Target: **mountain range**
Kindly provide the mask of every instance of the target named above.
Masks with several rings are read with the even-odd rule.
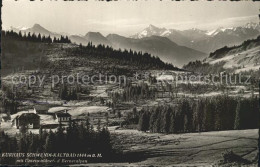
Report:
[[[129,49],[146,52],[150,53],[154,55],[158,55],[163,61],[172,63],[175,65],[180,66],[184,64],[189,61],[194,60],[201,59],[205,58],[206,54],[196,50],[183,46],[178,45],[167,38],[166,37],[154,36],[147,37],[139,39],[136,39],[124,37],[116,34],[110,34],[106,37],[111,43],[114,48]]]
[[[244,41],[255,37],[260,34],[260,28],[259,24],[249,23],[244,26],[231,28],[219,28],[215,30],[209,31],[202,30],[198,29],[180,30],[161,28],[157,27],[153,25],[150,25],[142,31],[136,34],[129,37],[121,36],[117,34],[110,34],[105,37],[99,32],[89,32],[84,35],[70,35],[69,37],[72,42],[79,44],[86,45],[90,42],[95,45],[102,44],[110,46],[114,48],[127,49],[138,51],[147,52],[159,57],[164,61],[171,63],[177,66],[181,66],[187,62],[206,58],[209,53],[214,51],[224,46],[231,46],[235,45],[240,44]],[[30,28],[17,28],[11,27],[11,29],[17,32],[20,31],[26,33],[30,32],[38,34],[38,33],[42,34],[46,36],[49,35],[52,37],[59,37],[65,33],[58,33],[50,31],[38,24],[36,24]]]
[[[40,25],[38,24],[34,24],[33,27],[29,28],[23,27],[17,27],[19,28],[11,27],[10,29],[16,32],[22,31],[20,32],[25,33],[26,33],[26,34],[30,32],[31,33],[39,34],[39,33],[43,35],[44,36],[48,36],[50,35],[52,37],[59,37],[64,34],[52,32],[46,29]]]
[[[83,45],[87,45],[89,42],[93,42],[91,43],[95,45],[101,44],[105,45],[112,46],[110,41],[100,33],[98,32],[88,32],[85,36],[75,35],[73,35],[69,36],[69,37],[73,43],[81,44],[80,43]]]
[[[202,52],[208,53],[213,52],[218,49],[225,46],[231,46],[241,44],[243,41],[257,37],[260,33],[260,24],[250,22],[243,26],[238,27],[226,28],[219,28],[214,30],[208,31],[204,30],[196,29],[195,28],[181,31],[180,30],[161,28],[151,25],[140,32],[129,37],[136,39],[141,39],[146,37],[155,36],[167,37],[168,38],[179,45],[185,46]]]

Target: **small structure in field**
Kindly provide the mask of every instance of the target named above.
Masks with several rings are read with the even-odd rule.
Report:
[[[34,113],[39,114],[47,114],[49,109],[49,106],[47,105],[35,105],[34,108]]]
[[[71,115],[66,111],[68,110],[63,110],[65,111],[60,111],[56,113],[55,114],[55,118],[56,118],[58,122],[63,123],[69,122],[71,119]]]
[[[23,114],[16,116],[14,120],[13,119],[14,123],[14,124],[17,128],[18,130],[21,126],[25,126],[27,128],[32,129],[36,129],[40,128],[40,116],[38,114],[32,113],[23,113]]]

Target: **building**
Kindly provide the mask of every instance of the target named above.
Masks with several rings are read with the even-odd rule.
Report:
[[[34,113],[39,114],[47,114],[49,109],[49,106],[47,105],[35,105],[34,108]]]
[[[56,113],[55,114],[55,118],[56,118],[58,122],[63,123],[69,122],[71,120],[71,116],[68,112],[67,114],[67,110],[63,110],[65,111],[60,111]]]
[[[36,129],[40,128],[40,116],[38,114],[32,113],[23,113],[23,114],[16,116],[14,120],[13,119],[14,126],[16,126],[18,130],[21,126],[26,126],[24,127],[31,129]]]

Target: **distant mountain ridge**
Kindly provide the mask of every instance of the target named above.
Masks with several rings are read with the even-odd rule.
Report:
[[[180,46],[165,37],[154,36],[142,38],[143,39],[136,39],[128,38],[114,34],[110,34],[106,37],[112,44],[115,48],[128,49],[129,49],[148,52],[155,55],[158,55],[163,61],[172,63],[179,66],[183,65],[184,63],[191,60],[195,60],[204,58],[207,54],[188,48],[189,47]]]
[[[52,37],[61,37],[59,36],[63,35],[58,33],[52,32],[46,29],[39,24],[34,24],[31,28],[27,28],[25,27],[19,28],[11,27],[10,29],[18,33],[20,30],[23,33],[35,33],[36,35],[40,33],[41,34],[45,36],[49,36],[50,35]]]
[[[169,62],[175,64],[173,65],[181,66],[188,61],[193,60],[202,59],[206,57],[206,54],[189,48],[188,47],[180,46],[165,37],[155,36],[153,36],[145,38],[137,39],[129,38],[115,34],[110,34],[105,37],[100,33],[93,33],[89,32],[86,36],[70,36],[71,41],[76,43],[79,44],[85,44],[85,45],[89,42],[91,42],[96,45],[97,44],[102,44],[106,45],[111,46],[116,49],[123,49],[147,52],[159,57],[161,59],[166,62]]]
[[[90,42],[94,45],[98,45],[100,44],[105,45],[112,46],[110,41],[99,32],[88,32],[85,36],[79,35],[73,35],[69,36],[70,40],[74,43],[85,45],[86,45]]]
[[[184,30],[182,31],[180,30],[161,28],[151,25],[140,32],[130,37],[135,39],[139,39],[152,36],[154,35],[159,36],[166,37],[179,45],[181,45],[197,50],[207,53],[211,52],[222,47],[226,45],[229,46],[241,44],[243,41],[257,37],[260,33],[260,24],[250,22],[243,26],[238,27],[226,28],[219,28],[211,31],[207,31],[193,28],[194,29]]]
[[[160,28],[153,25],[149,25],[146,29],[130,37],[126,37],[115,34],[110,34],[105,37],[99,32],[89,32],[85,35],[70,35],[69,39],[74,43],[86,45],[90,42],[95,45],[101,44],[110,46],[114,48],[128,49],[150,53],[158,57],[167,62],[173,63],[174,65],[181,66],[189,62],[190,61],[201,60],[208,55],[204,53],[209,53],[214,51],[225,46],[231,46],[240,44],[244,41],[248,39],[253,38],[260,34],[260,28],[259,24],[253,23],[249,23],[244,26],[231,28],[220,28],[213,31],[208,31],[192,28],[194,29],[185,30],[181,31],[172,29]],[[49,35],[52,37],[60,37],[61,33],[52,32],[44,28],[38,24],[36,24],[30,28],[13,28],[14,31],[21,31],[27,33],[29,32],[34,33],[40,33],[44,35]]]
[[[89,42],[91,42],[95,45],[101,44],[106,45],[112,46],[111,45],[110,41],[99,32],[89,32],[83,37]]]
[[[114,48],[119,49],[117,48],[123,49],[140,51],[149,53],[157,56],[165,62],[172,63],[177,66],[181,66],[189,61],[201,59],[205,58],[207,54],[184,46],[180,46],[169,39],[165,37],[155,36],[147,37],[139,39],[128,38],[115,34],[111,34],[105,37],[99,32],[89,32],[85,35],[72,35],[68,38],[74,43],[86,45],[90,42],[95,45],[101,44],[110,46]],[[24,32],[39,33],[46,35],[49,35],[55,37],[58,35],[62,35],[49,31],[38,24],[35,24],[32,28],[28,28],[22,31]],[[157,27],[151,25],[150,29],[152,30]],[[159,28],[155,31],[161,31]]]

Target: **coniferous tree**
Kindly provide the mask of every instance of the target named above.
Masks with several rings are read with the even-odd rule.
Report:
[[[52,153],[56,151],[55,148],[55,137],[54,133],[50,130],[50,131],[47,137],[45,145],[44,144],[45,152],[47,152]]]
[[[97,127],[97,131],[100,132],[101,130],[101,121],[102,120],[98,119]]]
[[[170,133],[176,133],[177,131],[176,126],[175,113],[174,109],[172,113],[171,111],[170,118]]]
[[[146,111],[142,112],[141,113],[139,120],[139,129],[142,131],[147,131],[149,128],[149,116],[148,112],[144,112]]]
[[[172,111],[172,110],[169,106],[167,110],[166,111],[165,113],[164,111],[164,120],[163,118],[164,125],[163,129],[165,133],[169,133],[170,131],[171,117],[170,118]]]
[[[234,128],[235,130],[239,130],[241,127],[241,120],[240,116],[241,112],[240,114],[241,110],[241,102],[239,101],[237,105],[236,112],[235,120],[234,124]]]

